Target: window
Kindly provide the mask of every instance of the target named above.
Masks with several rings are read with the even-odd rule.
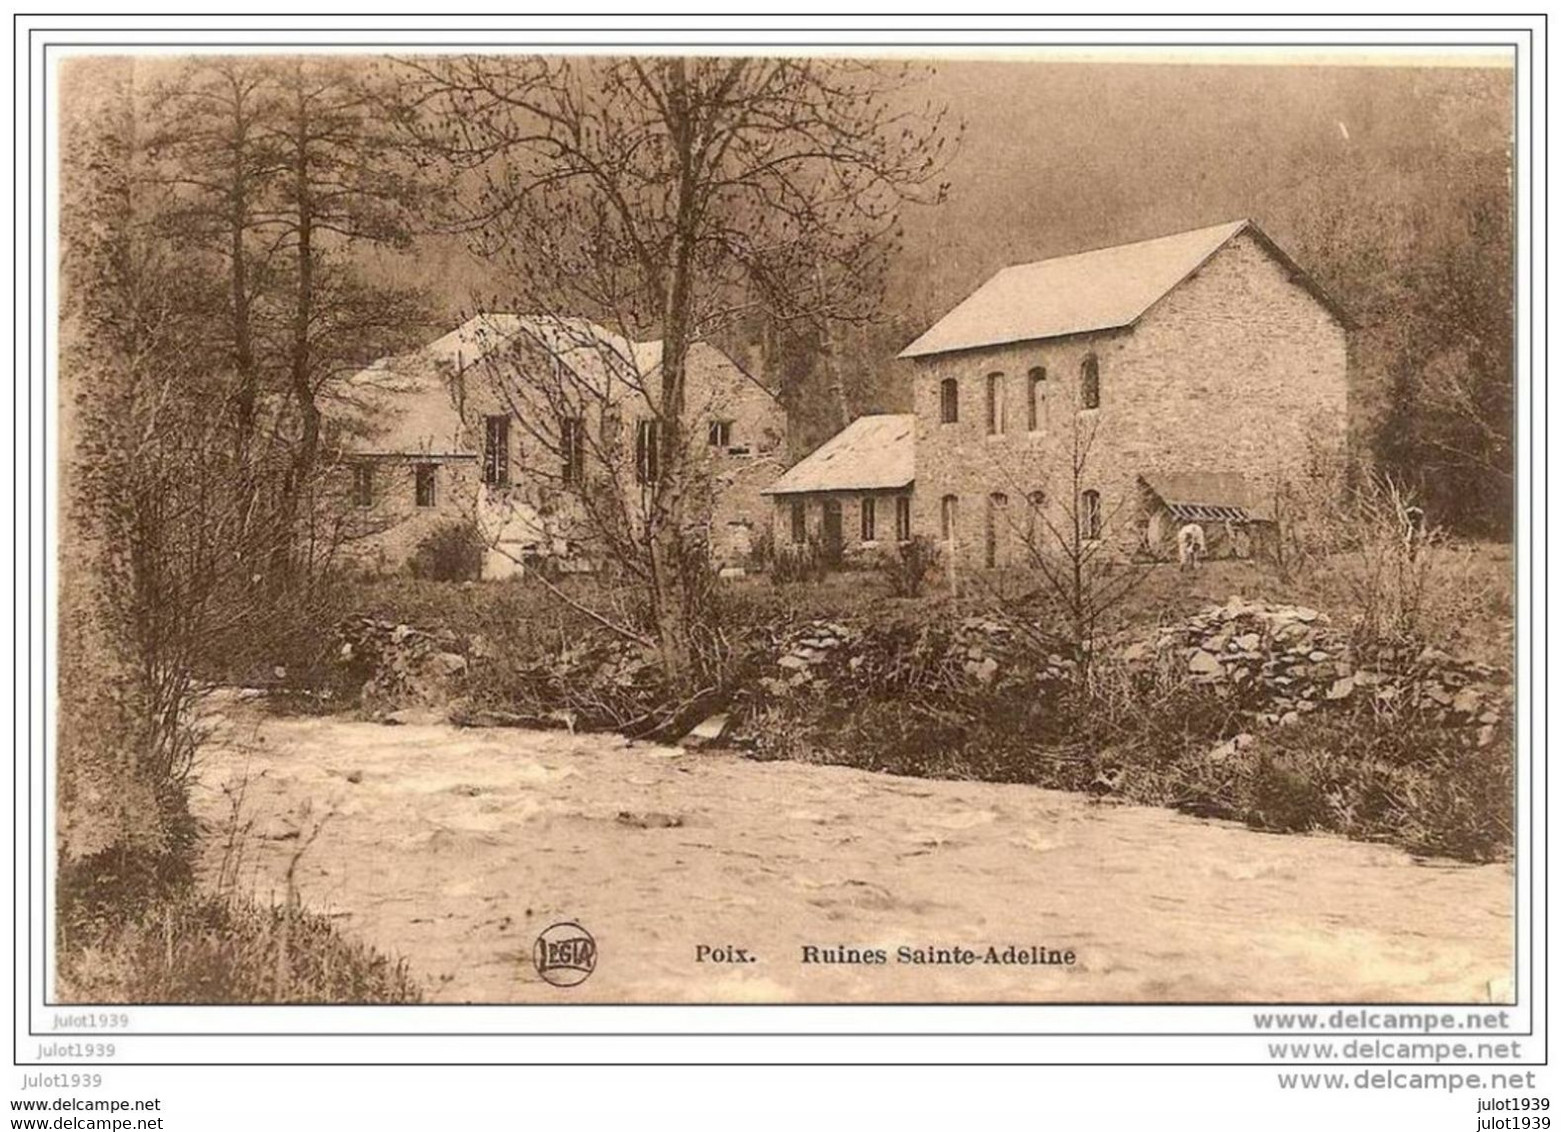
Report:
[[[485,417],[485,429],[483,483],[492,486],[507,486],[509,482],[509,417],[505,415],[490,415]]]
[[[714,448],[726,448],[731,446],[732,421],[710,421],[708,433],[708,446]]]
[[[806,540],[806,506],[803,500],[793,500],[790,505],[790,517],[791,539],[794,544],[803,544]]]
[[[415,498],[416,506],[422,508],[432,508],[437,505],[436,482],[437,465],[429,463],[415,465]]]
[[[1080,524],[1083,537],[1089,540],[1097,540],[1101,537],[1102,521],[1099,492],[1094,489],[1083,491]]]
[[[561,482],[567,486],[580,486],[584,479],[585,437],[583,417],[563,417],[560,422]]]
[[[986,379],[986,428],[988,435],[999,435],[1006,431],[1004,395],[1004,375],[1000,373],[990,373]]]
[[[952,541],[955,537],[957,530],[958,497],[954,495],[945,495],[941,501],[941,532],[943,540]]]
[[[1100,405],[1100,387],[1099,364],[1097,357],[1093,354],[1088,354],[1083,361],[1081,369],[1081,404],[1084,409],[1097,409]]]
[[[957,423],[959,418],[958,391],[958,383],[956,378],[950,377],[942,380],[940,388],[941,402],[941,421],[945,424]]]
[[[1027,386],[1028,395],[1027,400],[1027,429],[1032,432],[1041,430],[1044,414],[1046,371],[1044,367],[1036,367],[1029,370]]]
[[[1036,490],[1028,493],[1026,497],[1027,505],[1026,542],[1032,551],[1038,549],[1038,539],[1041,535],[1043,517],[1046,504],[1046,495],[1044,491]]]
[[[367,508],[373,506],[373,465],[366,462],[358,462],[354,467],[353,497],[356,507]]]
[[[988,568],[994,568],[998,562],[998,552],[1000,533],[1000,525],[1006,521],[1007,496],[1002,493],[993,493],[988,496],[985,523],[985,563]]]
[[[660,421],[655,419],[642,419],[637,422],[635,452],[637,481],[642,484],[653,484],[659,480],[660,462]]]
[[[866,542],[875,541],[876,524],[875,499],[870,496],[864,496],[861,500],[860,514],[861,518],[861,541]]]
[[[908,542],[911,538],[911,500],[909,496],[896,496],[896,537],[899,542]]]

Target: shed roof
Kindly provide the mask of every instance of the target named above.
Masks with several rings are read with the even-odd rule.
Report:
[[[827,441],[818,449],[794,465],[762,493],[773,495],[831,491],[891,490],[907,487],[915,478],[914,442],[915,418],[913,414],[880,414],[860,417]]]
[[[1337,306],[1253,221],[1244,219],[1205,228],[1003,268],[902,351],[900,357],[911,358],[967,349],[1129,327],[1239,234],[1248,233],[1346,326],[1349,320]]]
[[[1138,477],[1160,500],[1174,516],[1185,521],[1263,521],[1271,518],[1271,510],[1257,496],[1241,473],[1177,472],[1145,474]]]

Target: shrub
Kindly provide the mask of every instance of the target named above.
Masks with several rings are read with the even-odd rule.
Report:
[[[785,585],[817,581],[823,578],[828,571],[822,544],[816,538],[810,538],[807,542],[800,544],[793,543],[777,548],[771,578],[777,585]]]
[[[773,568],[776,555],[776,548],[773,530],[768,526],[763,526],[751,538],[746,565],[752,572],[766,572]]]
[[[1250,793],[1244,816],[1249,826],[1280,832],[1304,832],[1329,826],[1330,807],[1320,779],[1319,766],[1299,759],[1273,756],[1265,753],[1258,756],[1251,778]]]
[[[440,526],[420,541],[408,563],[408,569],[414,578],[438,581],[463,581],[476,580],[480,577],[485,548],[479,532],[473,522],[459,522]]]
[[[927,580],[938,563],[939,545],[927,536],[917,535],[909,541],[901,544],[895,550],[881,554],[876,564],[878,571],[886,580],[893,596],[905,598],[921,597]]]
[[[341,574],[325,574],[287,592],[275,593],[260,587],[236,615],[227,634],[214,641],[192,660],[196,678],[212,684],[276,687],[315,693],[336,688],[335,642],[330,629],[350,612],[356,588]]]
[[[1510,619],[1510,579],[1481,559],[1477,549],[1454,544],[1440,527],[1429,525],[1413,494],[1388,476],[1374,476],[1352,486],[1336,475],[1285,486],[1277,500],[1279,520],[1276,561],[1282,581],[1301,581],[1322,603],[1333,607],[1350,626],[1354,643],[1360,646],[1407,643],[1480,646],[1489,641],[1492,619]]]

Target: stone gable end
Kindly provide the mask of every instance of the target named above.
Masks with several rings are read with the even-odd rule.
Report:
[[[1113,541],[1127,543],[1139,517],[1136,477],[1153,472],[1239,472],[1259,495],[1268,499],[1282,480],[1300,475],[1315,444],[1343,453],[1347,412],[1347,334],[1339,319],[1248,231],[1231,240],[1129,328],[961,351],[916,360],[917,472],[914,521],[918,531],[940,537],[944,496],[956,496],[960,558],[978,567],[986,556],[988,509],[996,516],[998,559],[1010,562],[1022,555],[1021,534],[1029,522],[1024,501],[1043,492],[1054,523],[1065,518],[1057,503],[1068,494],[1075,421],[1081,440],[1092,436],[1083,487],[1097,491]],[[1081,408],[1081,369],[1090,354],[1099,363],[1100,408]],[[941,423],[941,386],[950,377],[959,384],[959,421]],[[1001,391],[1003,426],[995,435],[988,430],[987,391],[990,377]],[[1029,375],[1041,372],[1034,429],[1030,429]]]

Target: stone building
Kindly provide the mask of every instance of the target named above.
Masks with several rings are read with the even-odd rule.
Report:
[[[911,538],[912,486],[915,479],[915,417],[908,413],[861,416],[787,471],[782,477],[763,491],[774,501],[773,529],[777,545],[801,545],[815,540],[830,559],[894,545]]]
[[[631,342],[585,319],[488,314],[473,318],[411,355],[383,361],[356,375],[348,385],[341,478],[347,554],[359,564],[386,571],[401,569],[429,534],[460,523],[473,523],[485,548],[484,577],[505,577],[534,560],[549,558],[565,568],[589,568],[604,530],[632,531],[641,518],[661,461],[659,406],[662,343]],[[691,345],[686,364],[685,452],[696,470],[690,492],[697,521],[706,524],[713,555],[722,562],[742,560],[770,509],[759,491],[779,473],[784,461],[786,420],[775,395],[718,349],[702,342]]]
[[[1317,452],[1343,453],[1346,432],[1348,319],[1332,300],[1253,222],[1243,221],[1011,267],[996,274],[901,352],[914,363],[915,477],[911,529],[952,543],[963,564],[998,567],[1021,558],[1039,530],[1071,529],[1075,516],[1086,534],[1132,550],[1162,551],[1175,515],[1216,514],[1234,527],[1270,521],[1275,489],[1288,478],[1299,476]],[[1211,492],[1219,498],[1157,498],[1157,482],[1173,494]]]

